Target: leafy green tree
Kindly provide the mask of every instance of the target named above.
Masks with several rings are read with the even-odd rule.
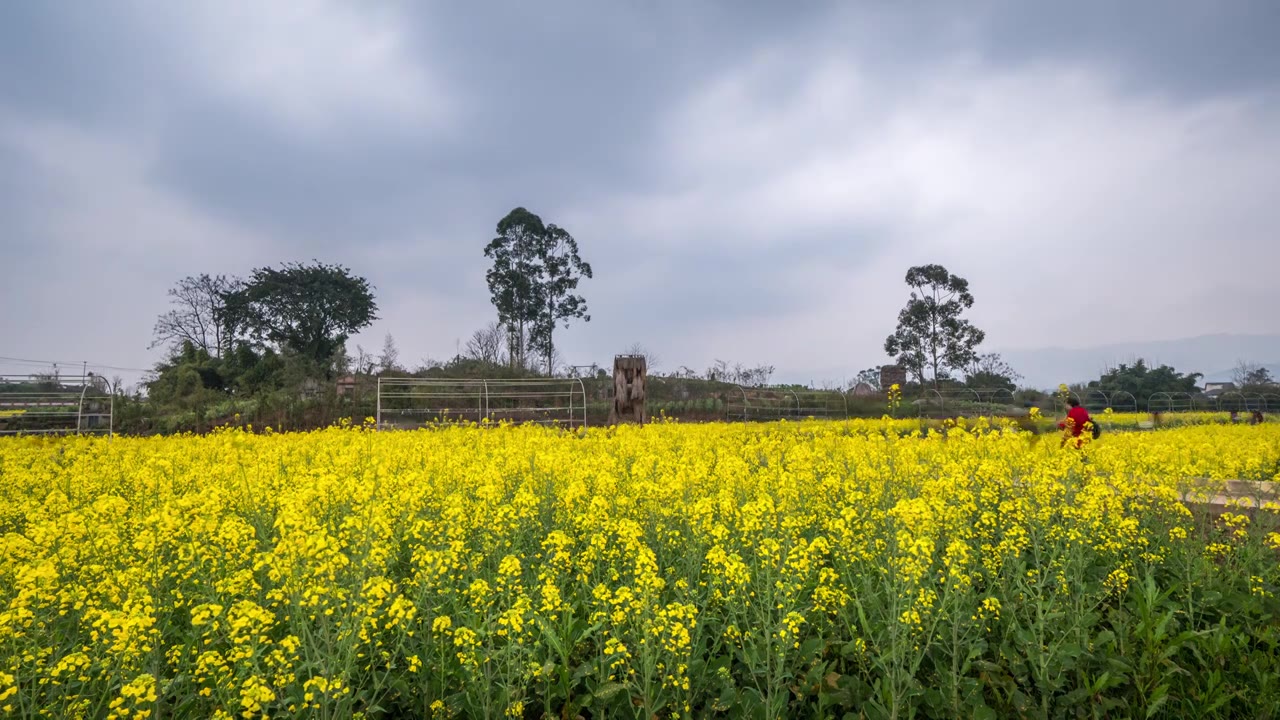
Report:
[[[238,343],[233,352],[224,357],[221,370],[231,391],[236,395],[248,397],[277,390],[283,386],[285,364],[281,357],[271,348],[256,350],[247,343]]]
[[[223,373],[221,360],[211,356],[207,350],[190,341],[182,341],[167,358],[156,365],[155,374],[147,383],[149,397],[156,402],[171,402],[191,395],[198,390],[224,392],[229,384]]]
[[[977,356],[966,372],[965,384],[970,388],[1003,389],[1013,392],[1017,387],[1017,382],[1022,379],[1022,375],[1018,373],[997,353],[988,353]]]
[[[529,327],[536,318],[540,307],[538,292],[538,269],[537,252],[546,228],[539,217],[522,208],[515,208],[497,224],[497,236],[485,247],[484,254],[494,262],[486,274],[492,302],[499,315],[499,322],[508,329],[508,357],[513,367],[527,367],[526,355],[529,345],[528,339]]]
[[[1171,393],[1196,393],[1198,380],[1203,376],[1199,373],[1181,374],[1171,366],[1161,365],[1155,368],[1149,368],[1144,359],[1140,358],[1133,365],[1121,364],[1105,372],[1099,379],[1089,383],[1088,388],[1100,390],[1109,395],[1119,392],[1131,393],[1141,404],[1147,402],[1153,394],[1162,392]]]
[[[880,382],[881,372],[880,365],[875,367],[864,369],[858,373],[855,380],[855,384],[864,383],[868,386],[877,391],[882,390]]]
[[[899,315],[897,329],[885,341],[884,351],[919,379],[922,385],[926,383],[926,370],[931,371],[931,383],[936,389],[949,370],[962,371],[976,359],[976,349],[986,335],[961,316],[974,302],[967,280],[950,273],[939,264],[911,267],[906,274],[906,283],[912,289],[910,299]]]
[[[347,268],[338,265],[289,263],[277,268],[256,268],[243,287],[227,295],[227,311],[238,324],[246,328],[250,335],[261,342],[267,342],[307,360],[326,375],[330,374],[334,358],[341,352],[350,334],[370,325],[377,317],[377,308],[371,287],[365,279],[351,274]]]
[[[553,332],[558,324],[573,319],[590,320],[584,298],[575,293],[580,279],[592,277],[591,266],[580,259],[577,242],[567,231],[553,224],[545,224],[541,218],[520,206],[506,215],[497,225],[497,236],[485,247],[484,254],[494,262],[486,277],[499,319],[509,330],[511,363],[527,368],[527,353],[532,351],[545,360],[547,373],[552,374],[554,354]]]

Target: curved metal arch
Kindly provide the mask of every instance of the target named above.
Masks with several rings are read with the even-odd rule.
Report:
[[[1055,392],[1053,395],[1055,409],[1062,412],[1066,412],[1066,405],[1059,399],[1059,395]],[[1067,394],[1069,397],[1073,397],[1082,405],[1084,405],[1084,401],[1077,392],[1069,390]]]
[[[1178,401],[1183,400],[1186,404],[1188,410],[1194,405],[1194,400],[1191,394],[1186,392],[1162,392],[1153,393],[1148,399],[1148,412],[1174,412],[1179,411]],[[1156,410],[1154,406],[1158,399],[1161,399],[1168,404],[1168,408],[1163,410]]]
[[[922,395],[922,399],[925,394],[929,393],[933,393],[938,399],[940,409],[945,409],[946,406],[945,399],[941,392],[935,389],[926,389]]]
[[[577,377],[576,380],[582,393],[582,427],[587,427],[587,407],[588,401],[584,383],[580,377]],[[570,425],[572,425],[572,394],[570,394],[569,403],[570,401]],[[488,400],[487,383],[486,386],[486,415],[488,411]],[[646,395],[646,403],[647,401],[647,393]]]
[[[1272,393],[1262,393],[1263,403],[1263,408],[1265,411],[1280,410],[1280,394]]]
[[[792,397],[795,403],[794,417],[799,417],[801,410],[801,404],[798,396],[793,389],[788,389],[787,391]]]
[[[1197,410],[1213,411],[1217,409],[1217,403],[1202,394],[1189,394],[1190,409]]]
[[[1233,390],[1222,393],[1216,399],[1217,411],[1227,411],[1233,409],[1225,402],[1228,398],[1233,396],[1238,398],[1238,406],[1234,409],[1239,410],[1248,410],[1247,403],[1245,396],[1242,392]]]
[[[946,389],[941,391],[933,390],[940,398],[948,398],[958,402],[964,402],[968,400],[966,395],[973,394],[976,404],[982,404],[981,396],[976,389],[964,387],[956,388]],[[941,404],[945,408],[945,399]]]
[[[745,420],[749,417],[749,407],[750,405],[746,391],[741,385],[734,383],[732,387],[736,388],[742,396],[743,407],[742,412],[742,419]],[[731,406],[726,396],[726,413],[728,413]]]
[[[1122,390],[1113,392],[1110,399],[1112,410],[1125,411],[1124,408],[1117,407],[1122,396],[1127,396],[1128,400],[1124,407],[1128,409],[1131,405],[1131,412],[1138,412],[1138,403],[1136,397],[1131,393]]]
[[[1263,410],[1265,407],[1265,402],[1262,395],[1258,393],[1249,393],[1243,395],[1246,410],[1250,411],[1259,410]]]
[[[76,435],[80,434],[84,408],[84,401],[89,385],[85,383],[80,394],[77,410]]]
[[[1172,394],[1162,391],[1154,393],[1148,397],[1147,403],[1149,412],[1158,412],[1155,406],[1158,400],[1161,400],[1169,404],[1169,411],[1172,411]]]
[[[1111,407],[1111,399],[1105,392],[1100,389],[1090,389],[1080,403],[1087,408],[1085,409],[1091,411],[1093,410],[1089,406],[1090,399],[1096,395],[1102,397],[1102,404],[1099,409],[1103,409]]]
[[[1006,388],[1000,387],[995,388],[981,388],[975,390],[981,399],[982,393],[989,393],[988,397],[979,401],[988,404],[995,404],[1001,393],[1007,394],[1010,404],[1015,400],[1014,392]]]

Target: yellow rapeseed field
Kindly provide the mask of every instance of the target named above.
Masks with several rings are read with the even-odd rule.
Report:
[[[1280,699],[1278,660],[1250,660],[1248,674],[1234,660],[1279,653],[1275,507],[1200,518],[1180,502],[1179,490],[1207,479],[1280,480],[1280,426],[1203,425],[1149,432],[1111,433],[1077,451],[1059,439],[980,421],[922,435],[912,420],[655,426],[569,431],[530,427],[449,427],[409,432],[376,432],[360,426],[289,435],[226,430],[200,437],[9,439],[0,444],[0,711],[15,717],[760,717],[1055,716],[1071,708],[1114,716],[1151,712],[1227,714]]]

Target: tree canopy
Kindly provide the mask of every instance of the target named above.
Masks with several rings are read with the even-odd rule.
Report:
[[[571,319],[590,320],[585,299],[576,293],[580,279],[592,277],[591,266],[580,258],[576,240],[565,230],[553,224],[545,224],[540,217],[519,206],[497,223],[497,236],[485,246],[484,254],[494,262],[486,276],[492,300],[501,322],[509,330],[509,356],[512,364],[527,367],[527,355],[530,351],[545,360],[547,374],[553,373],[554,346],[553,336],[556,325]]]
[[[965,385],[971,388],[1002,389],[1012,392],[1017,389],[1017,383],[1023,376],[1016,371],[997,353],[987,353],[977,356],[966,370]]]
[[[227,311],[237,325],[244,327],[249,336],[261,342],[267,342],[308,359],[327,372],[351,334],[371,324],[377,317],[377,308],[371,287],[365,279],[354,275],[344,266],[318,263],[311,264],[291,263],[277,268],[256,268],[243,286],[227,296]]]
[[[942,265],[933,264],[909,268],[905,280],[912,290],[908,303],[900,312],[896,331],[885,340],[884,350],[923,384],[928,380],[936,387],[949,371],[962,371],[976,359],[976,349],[986,335],[961,315],[975,303],[966,279],[950,273]],[[926,378],[926,371],[931,372],[931,378]]]
[[[1103,373],[1100,379],[1089,383],[1088,388],[1100,390],[1109,395],[1119,392],[1131,393],[1139,402],[1147,402],[1152,395],[1161,392],[1194,394],[1197,390],[1197,382],[1203,375],[1199,373],[1181,374],[1171,366],[1163,365],[1153,368],[1147,366],[1145,359],[1139,358],[1132,365],[1122,364]]]
[[[855,379],[855,384],[860,383],[864,384],[877,391],[882,390],[880,379],[881,375],[881,370],[880,366],[875,366],[858,372]]]

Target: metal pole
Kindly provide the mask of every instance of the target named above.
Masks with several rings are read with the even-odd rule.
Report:
[[[583,415],[583,422],[582,426],[583,428],[587,427],[587,399],[585,390],[585,386],[580,378],[576,378],[583,398],[583,405],[582,409]],[[569,416],[572,423],[572,411]],[[572,399],[572,388],[570,392]],[[647,392],[646,394],[646,403],[647,401]]]
[[[381,401],[382,379],[379,375],[377,379],[376,404],[375,429],[380,431],[381,425]]]
[[[78,436],[81,432],[81,422],[83,414],[84,397],[86,392],[87,392],[88,386],[83,376],[82,377],[82,392],[81,392],[77,409],[77,423],[76,432]]]

